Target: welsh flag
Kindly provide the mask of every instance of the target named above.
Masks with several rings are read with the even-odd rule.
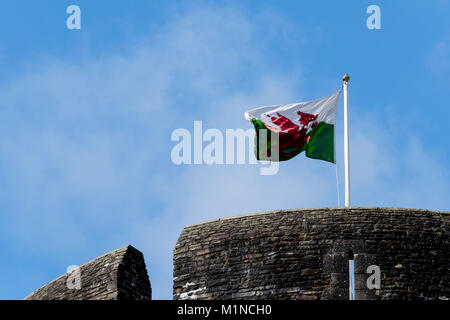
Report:
[[[278,161],[284,161],[292,158],[304,151],[307,157],[335,163],[334,140],[334,130],[336,119],[339,98],[341,90],[327,97],[316,100],[291,104],[270,106],[262,107],[251,110],[245,113],[245,118],[254,125],[256,131],[255,140],[255,155],[258,160],[273,160],[272,154],[271,150],[278,150],[279,154]],[[277,136],[279,139],[272,139]]]

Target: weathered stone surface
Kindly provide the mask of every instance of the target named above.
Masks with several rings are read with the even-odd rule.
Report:
[[[367,274],[367,268],[372,265],[377,265],[376,256],[371,254],[358,253],[360,254],[354,254],[354,270],[355,274]]]
[[[413,209],[379,208],[363,208],[351,207],[274,211],[233,217],[211,221],[185,227],[180,236],[174,250],[174,299],[348,299],[348,260],[352,255],[355,261],[357,299],[439,299],[450,298],[450,250],[449,229],[450,213]],[[372,262],[381,268],[381,289],[366,290],[363,286],[367,276],[363,273]]]
[[[78,289],[69,281],[72,285],[67,286],[68,278],[73,274],[67,273],[61,276],[35,291],[25,298],[27,300],[120,300],[124,299],[141,300],[151,300],[151,287],[145,264],[144,258],[141,252],[131,246],[124,247],[110,252],[80,266],[80,273],[81,285]]]

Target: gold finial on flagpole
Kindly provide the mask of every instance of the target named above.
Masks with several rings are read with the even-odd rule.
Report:
[[[350,80],[350,76],[347,74],[345,74],[342,78],[343,81],[345,82],[349,82]]]

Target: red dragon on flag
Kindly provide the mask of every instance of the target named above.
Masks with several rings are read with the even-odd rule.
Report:
[[[279,136],[279,150],[285,152],[287,157],[292,149],[292,153],[296,153],[298,149],[303,147],[305,143],[311,139],[308,134],[317,124],[317,119],[318,115],[298,111],[297,114],[300,115],[299,121],[301,125],[301,127],[291,121],[291,120],[277,112],[277,117],[266,114],[277,127],[271,126],[270,128],[265,122],[264,124],[267,129],[276,131]]]

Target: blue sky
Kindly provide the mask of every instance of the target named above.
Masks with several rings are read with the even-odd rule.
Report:
[[[256,165],[175,165],[170,161],[172,131],[178,128],[193,129],[193,120],[202,120],[204,128],[250,128],[242,114],[253,107],[315,99],[332,93],[340,87],[342,74],[350,73],[350,141],[353,206],[415,207],[449,211],[450,142],[446,123],[450,116],[450,3],[445,1],[334,1],[27,1],[0,2],[0,196],[0,299],[19,299],[65,272],[68,265],[81,264],[99,255],[130,243],[144,253],[155,299],[170,299],[172,295],[172,250],[183,226],[215,218],[272,209],[337,206],[335,167],[329,163],[307,159],[302,155],[282,164],[276,176],[261,176]],[[342,104],[337,123],[337,163],[340,177],[341,205],[343,201]],[[81,7],[82,30],[68,30],[66,8],[73,3]],[[368,30],[366,9],[371,3],[381,7],[381,30]]]

